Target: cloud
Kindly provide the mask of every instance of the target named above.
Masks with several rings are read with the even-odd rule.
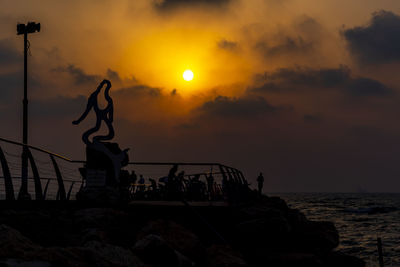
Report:
[[[281,40],[278,44],[270,45],[269,42],[263,41],[258,42],[254,47],[263,54],[267,58],[277,56],[286,55],[301,54],[308,53],[312,51],[314,47],[312,42],[305,40],[300,36],[294,38],[292,37],[286,37]]]
[[[86,74],[84,70],[72,64],[71,64],[66,67],[59,67],[52,70],[53,71],[58,72],[62,72],[67,73],[72,76],[76,85],[80,85],[88,83],[93,83],[97,82],[101,80],[101,76],[95,75]]]
[[[248,91],[257,93],[268,92],[273,92],[278,93],[300,91],[319,91],[322,89],[334,89],[346,94],[357,96],[384,96],[393,93],[393,90],[380,82],[369,78],[361,77],[352,78],[350,69],[345,66],[341,66],[338,68],[326,68],[316,69],[296,67],[297,68],[282,68],[270,73],[256,76],[256,81],[260,83],[263,79],[263,84],[257,87],[249,88]]]
[[[125,97],[143,96],[160,97],[161,95],[161,89],[144,85],[136,85],[134,86],[128,87],[116,90],[113,94],[118,97],[120,97],[127,98]]]
[[[223,39],[219,41],[218,44],[217,44],[220,49],[226,50],[230,50],[230,51],[234,50],[238,48],[238,43],[236,42],[230,41]]]
[[[107,69],[107,76],[109,80],[110,78],[111,82],[115,81],[116,82],[121,82],[121,79],[118,73],[118,72],[115,71],[111,69]]]
[[[321,123],[323,120],[322,116],[319,114],[305,114],[303,117],[304,122],[308,123],[317,124]]]
[[[347,91],[348,92],[353,95],[358,96],[383,96],[392,94],[394,92],[389,88],[387,87],[383,84],[378,81],[372,79],[366,78],[356,78],[358,79],[353,79],[349,81],[346,87]]]
[[[163,11],[167,11],[178,8],[183,7],[192,7],[203,6],[216,8],[220,8],[225,6],[231,2],[233,0],[162,0],[160,1],[156,1],[155,0],[154,5],[158,10]]]
[[[208,115],[220,117],[251,117],[268,113],[272,113],[278,110],[279,108],[272,105],[267,102],[264,98],[259,96],[253,97],[248,96],[240,98],[232,98],[224,96],[218,96],[214,99],[206,102],[196,110]]]
[[[22,71],[18,71],[16,72],[4,74],[0,74],[0,85],[1,83],[0,92],[1,96],[0,99],[0,103],[3,104],[9,104],[14,103],[14,101],[19,93],[18,92],[22,94],[23,86],[23,73]],[[21,90],[19,91],[18,90],[19,88]]]
[[[77,97],[57,96],[52,98],[36,100],[30,102],[31,111],[34,116],[39,118],[52,117],[57,118],[61,118],[70,117],[72,121],[76,117],[80,115],[79,113],[83,111],[86,106],[87,101],[87,97],[81,95],[75,96]]]
[[[21,65],[23,64],[22,57],[23,59],[22,52],[18,50],[15,48],[15,44],[8,39],[3,39],[1,40],[0,41],[0,65],[7,65],[17,63],[21,63]]]
[[[348,44],[350,51],[361,64],[388,63],[398,61],[400,60],[400,16],[388,11],[380,11],[372,14],[372,18],[368,25],[364,26],[360,26],[344,30],[342,33]]]

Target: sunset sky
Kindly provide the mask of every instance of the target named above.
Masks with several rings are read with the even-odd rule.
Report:
[[[93,114],[77,127],[71,123],[83,113],[88,96],[105,77],[112,82],[111,95],[114,101],[116,140],[123,148],[130,147],[131,161],[214,161],[238,167],[253,184],[260,170],[265,175],[265,191],[352,192],[361,191],[400,192],[400,95],[400,0],[390,0],[136,0],[36,1],[0,0],[0,137],[21,141],[23,82],[23,37],[16,35],[16,23],[41,22],[42,32],[30,35],[29,78],[30,144],[46,148],[74,159],[84,159],[84,147],[80,134],[94,124]],[[181,75],[188,69],[193,71],[194,79],[186,82]]]

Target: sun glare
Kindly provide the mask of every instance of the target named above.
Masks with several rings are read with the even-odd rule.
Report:
[[[186,81],[191,81],[193,79],[194,75],[192,71],[190,70],[185,70],[183,74],[183,79]]]

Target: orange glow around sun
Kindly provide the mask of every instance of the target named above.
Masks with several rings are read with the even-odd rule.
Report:
[[[249,70],[244,68],[249,65],[243,59],[237,55],[223,51],[218,50],[217,42],[221,39],[220,34],[198,28],[194,29],[171,28],[160,30],[154,29],[137,40],[131,39],[132,46],[127,47],[118,65],[123,69],[119,72],[124,76],[128,77],[132,75],[140,81],[146,81],[149,86],[161,88],[168,90],[176,89],[183,95],[201,90],[202,91],[211,89],[221,85],[242,82],[248,79]],[[185,73],[182,80],[182,76],[185,71]]]

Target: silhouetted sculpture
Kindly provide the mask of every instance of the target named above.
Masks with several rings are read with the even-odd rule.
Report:
[[[114,130],[112,125],[113,119],[113,102],[109,94],[111,87],[111,82],[107,80],[103,80],[99,85],[95,91],[89,97],[86,109],[78,120],[73,121],[73,124],[77,125],[83,120],[84,120],[92,108],[96,114],[96,125],[92,128],[83,133],[82,138],[83,142],[87,145],[90,145],[89,136],[99,130],[101,126],[101,122],[104,121],[107,126],[109,131],[108,135],[104,136],[97,136],[93,137],[93,141],[107,140],[111,140],[114,136]],[[98,102],[98,96],[101,90],[106,83],[106,88],[104,92],[105,99],[107,100],[107,105],[104,109],[100,109]]]
[[[108,190],[113,193],[106,193],[109,195],[119,195],[118,188],[126,190],[129,185],[130,175],[127,173],[123,174],[127,177],[121,177],[121,168],[127,165],[129,161],[127,153],[128,149],[121,150],[118,144],[104,141],[110,140],[114,137],[113,120],[113,102],[109,94],[111,87],[111,82],[107,80],[103,80],[96,89],[90,96],[85,110],[78,120],[72,122],[75,126],[84,120],[93,108],[96,116],[96,125],[82,134],[82,139],[86,146],[86,163],[85,167],[86,171],[86,182],[91,181],[96,181],[88,184],[97,185],[84,190],[91,199],[96,199],[96,194],[100,194],[101,191]],[[108,105],[103,109],[99,108],[98,97],[101,90],[105,85],[104,95]],[[108,134],[103,136],[99,135],[93,137],[91,142],[89,139],[90,135],[95,134],[100,128],[103,121],[108,129]],[[120,178],[124,178],[124,181],[120,181]],[[125,182],[125,186],[121,185]]]
[[[257,179],[258,186],[258,190],[261,195],[263,187],[264,182],[264,178],[261,172]]]

